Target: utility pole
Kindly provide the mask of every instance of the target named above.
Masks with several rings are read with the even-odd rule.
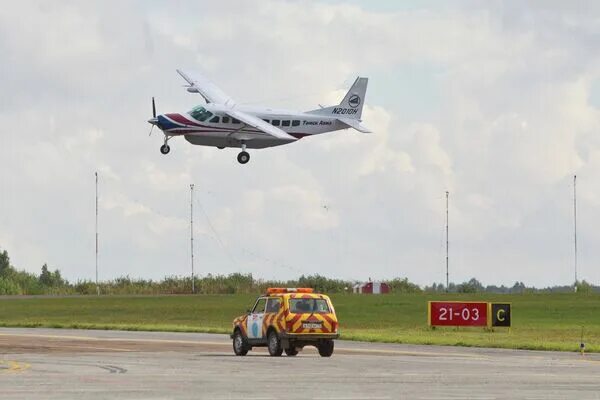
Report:
[[[193,234],[193,196],[194,184],[190,184],[190,233],[191,255],[191,267],[192,289],[192,294],[196,293],[195,292],[194,273],[194,257]]]
[[[98,236],[99,238],[98,231],[98,173],[96,170],[95,175],[95,278],[97,295],[100,296],[100,290],[98,282]]]
[[[448,293],[449,289],[449,235],[448,237],[449,231],[449,214],[448,210],[449,198],[449,191],[446,191],[446,293]]]
[[[577,206],[576,179],[576,175],[574,175],[573,179],[574,201],[573,205],[574,217],[574,276],[575,274],[574,290],[576,293],[577,289],[578,278],[577,273]]]

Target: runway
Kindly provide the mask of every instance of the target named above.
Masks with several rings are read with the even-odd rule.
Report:
[[[313,348],[307,348],[296,357],[269,357],[265,350],[252,351],[245,357],[233,356],[230,339],[225,335],[177,333],[0,328],[0,399],[139,399],[328,399],[446,399],[450,398],[489,399],[512,398],[535,399],[600,399],[600,356],[567,353],[384,344],[337,341],[333,358],[321,358]]]

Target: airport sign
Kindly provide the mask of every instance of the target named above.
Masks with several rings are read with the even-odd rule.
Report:
[[[511,327],[511,303],[473,302],[446,301],[428,301],[428,326],[478,326],[491,328],[496,327]]]
[[[433,326],[488,326],[488,302],[467,302],[445,301],[428,301],[428,325]]]
[[[491,327],[511,327],[511,303],[490,303],[490,307],[491,311],[490,316],[491,319],[490,324]]]

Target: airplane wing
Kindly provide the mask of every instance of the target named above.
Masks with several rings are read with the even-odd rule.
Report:
[[[231,97],[226,94],[214,83],[203,75],[196,73],[193,76],[181,70],[177,69],[177,73],[183,77],[189,84],[188,91],[201,94],[207,102],[211,103],[224,104],[230,106],[234,106],[235,102]]]
[[[233,109],[225,111],[228,115],[241,121],[250,126],[266,133],[276,138],[284,140],[298,140],[295,137],[290,135],[284,131],[266,122],[259,118],[249,114]]]
[[[338,120],[339,121],[351,128],[358,130],[359,132],[366,133],[370,133],[372,132],[358,122],[360,121],[355,119],[345,118],[337,118]]]

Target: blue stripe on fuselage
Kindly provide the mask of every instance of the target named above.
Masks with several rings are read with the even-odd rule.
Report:
[[[178,125],[172,122],[160,114],[157,118],[158,118],[158,125],[161,130],[167,130],[175,128],[181,128],[182,126],[183,125]]]

